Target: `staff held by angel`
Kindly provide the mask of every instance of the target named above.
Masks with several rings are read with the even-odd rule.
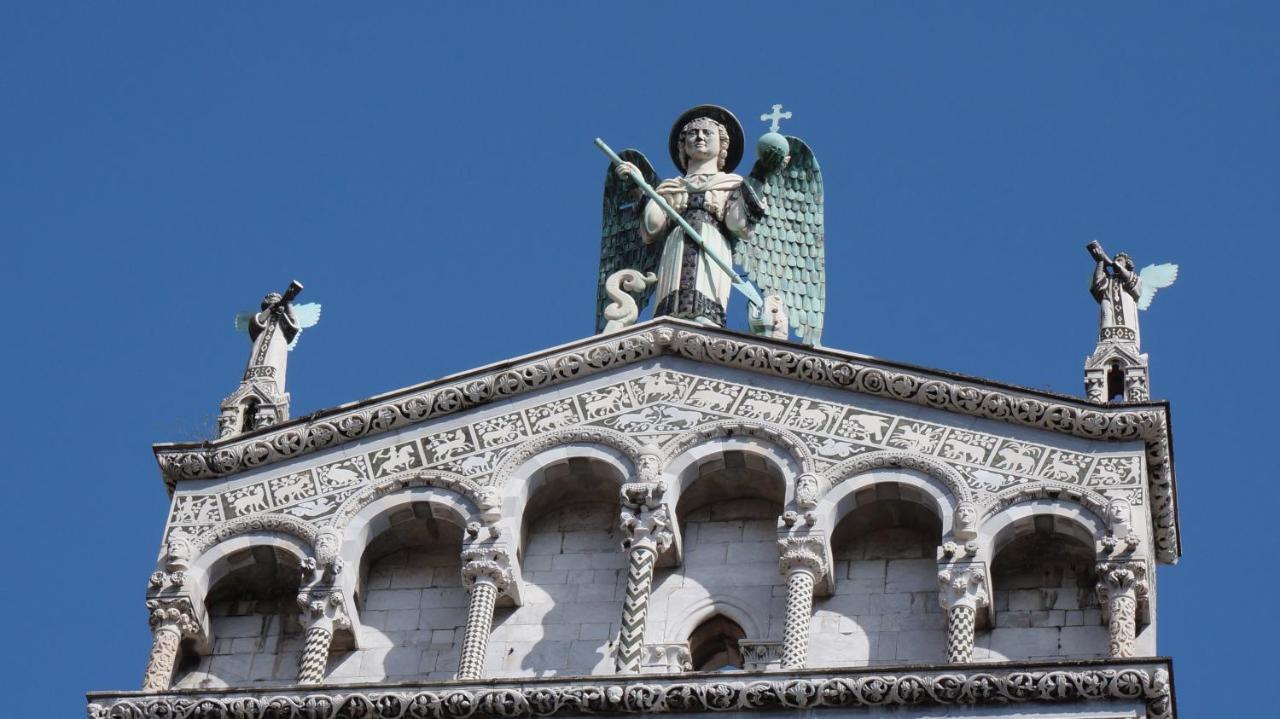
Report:
[[[802,140],[776,133],[779,106],[775,106],[773,128],[757,142],[757,158],[747,177],[733,173],[744,155],[744,131],[732,113],[716,105],[700,105],[680,115],[669,134],[669,153],[681,175],[659,182],[657,173],[642,152],[627,149],[616,155],[600,140],[596,143],[614,159],[605,179],[597,320],[597,331],[610,331],[634,322],[639,312],[654,300],[654,316],[668,315],[708,325],[725,326],[731,293],[736,289],[748,299],[748,325],[753,332],[786,339],[792,330],[804,344],[820,343],[825,299],[822,175],[812,152]]]

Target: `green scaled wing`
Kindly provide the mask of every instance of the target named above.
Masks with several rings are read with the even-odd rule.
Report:
[[[748,236],[737,243],[734,258],[763,295],[775,294],[780,296],[786,309],[790,328],[805,344],[816,345],[820,343],[825,311],[825,256],[822,176],[819,165],[810,148],[799,138],[787,136],[791,159],[785,168],[767,177],[757,188],[768,206],[767,212]],[[756,182],[753,176],[746,182]]]
[[[596,317],[596,333],[601,332],[607,323],[603,311],[610,301],[605,292],[605,281],[613,273],[623,269],[633,269],[645,274],[656,271],[663,242],[656,241],[649,245],[644,244],[641,234],[642,213],[647,199],[634,183],[617,177],[611,164],[606,174],[603,197],[602,231]],[[653,167],[640,151],[628,149],[618,153],[621,158],[636,165],[650,187],[658,185],[658,177]],[[636,302],[642,312],[655,289],[651,286]]]

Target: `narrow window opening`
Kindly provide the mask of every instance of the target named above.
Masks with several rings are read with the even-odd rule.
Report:
[[[244,402],[243,408],[241,432],[248,432],[253,430],[258,407],[259,407],[259,399],[251,397]]]
[[[721,615],[716,615],[701,624],[689,636],[689,646],[693,668],[697,671],[718,671],[739,670],[743,668],[743,659],[738,642],[745,637],[745,632],[737,623]]]

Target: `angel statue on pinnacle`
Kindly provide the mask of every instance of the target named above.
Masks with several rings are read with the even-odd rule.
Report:
[[[219,418],[219,438],[225,438],[282,422],[288,419],[289,396],[285,389],[287,353],[295,347],[303,329],[314,326],[320,319],[321,305],[317,303],[294,304],[294,300],[304,287],[295,279],[283,293],[269,293],[262,300],[259,312],[246,311],[236,314],[234,322],[235,329],[248,335],[252,348],[239,388],[223,401]]]
[[[599,139],[596,144],[614,160],[605,178],[596,332],[612,331],[632,324],[651,299],[655,300],[654,316],[668,315],[714,326],[726,326],[730,294],[735,288],[748,299],[748,324],[753,332],[787,340],[793,330],[800,341],[814,346],[820,342],[825,302],[825,285],[822,178],[819,166],[810,148],[798,138],[778,134],[778,120],[791,117],[778,106],[761,120],[772,120],[772,128],[757,141],[757,159],[746,177],[733,173],[744,154],[744,129],[732,113],[717,105],[700,105],[682,113],[669,132],[669,152],[680,176],[658,182],[658,174],[642,152],[628,149],[616,155]],[[745,279],[733,267],[741,266]]]
[[[1178,277],[1178,266],[1170,263],[1146,266],[1139,272],[1130,256],[1122,252],[1111,259],[1096,240],[1085,246],[1096,263],[1090,283],[1090,293],[1100,306],[1099,331],[1096,349],[1085,361],[1085,387],[1088,400],[1103,403],[1117,397],[1130,401],[1147,401],[1150,397],[1148,356],[1141,351],[1138,312],[1149,308],[1157,290],[1171,286]]]

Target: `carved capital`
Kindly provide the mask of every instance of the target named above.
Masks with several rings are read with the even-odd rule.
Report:
[[[202,632],[198,617],[191,600],[186,597],[165,597],[146,600],[146,606],[149,611],[149,622],[153,633],[166,629],[176,629],[179,634],[184,637],[196,637]]]
[[[777,540],[779,551],[779,571],[785,575],[797,571],[806,571],[812,574],[815,580],[823,577],[826,573],[827,560],[825,545],[822,535],[816,534],[792,535],[781,537]]]
[[[302,612],[302,620],[305,628],[320,627],[331,631],[335,628],[350,628],[351,622],[342,592],[335,586],[313,586],[303,589],[297,596],[297,602]]]
[[[635,508],[655,508],[661,505],[665,491],[665,487],[660,481],[643,481],[639,482],[624,483],[621,488],[621,501],[623,505]]]
[[[649,547],[656,555],[665,552],[674,543],[674,532],[672,528],[671,513],[666,505],[651,507],[645,504],[633,505],[624,504],[621,509],[621,517],[620,526],[624,533],[623,547],[628,550],[637,547]]]
[[[462,576],[464,585],[470,590],[478,581],[487,581],[493,583],[499,592],[505,591],[514,579],[509,553],[503,547],[488,546],[486,547],[467,547],[462,552]]]
[[[1140,560],[1122,560],[1120,561],[1100,561],[1097,565],[1098,584],[1097,590],[1104,607],[1110,599],[1127,596],[1137,599],[1145,599],[1148,590],[1146,561]]]
[[[641,671],[647,673],[678,673],[692,670],[692,659],[687,643],[680,642],[676,643],[648,644],[644,647]]]
[[[939,603],[942,609],[949,610],[958,606],[964,606],[974,609],[988,606],[990,600],[987,585],[987,572],[984,564],[980,562],[958,562],[941,565],[937,575],[939,590]]]

